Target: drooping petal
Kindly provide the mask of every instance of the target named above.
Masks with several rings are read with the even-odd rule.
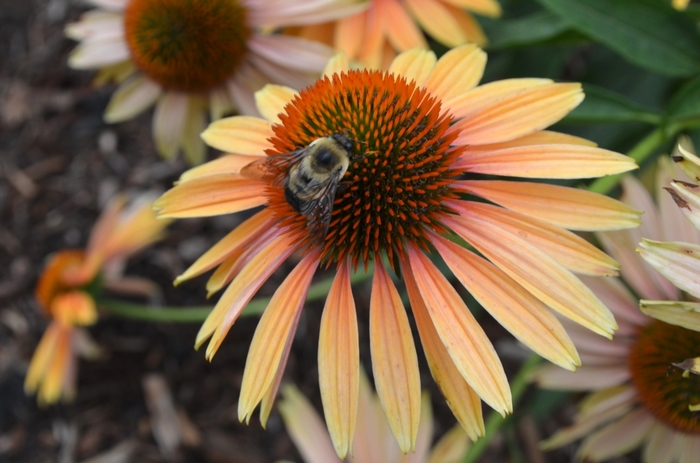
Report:
[[[24,389],[27,394],[32,394],[38,390],[49,369],[53,359],[61,332],[67,328],[54,321],[47,328],[37,346],[30,362],[25,378]]]
[[[427,391],[423,391],[421,398],[421,403],[420,422],[416,441],[415,450],[400,456],[397,463],[424,463],[428,458],[433,436],[433,416],[430,395]]]
[[[483,330],[450,283],[420,250],[409,245],[408,257],[415,281],[435,328],[461,375],[485,402],[502,415],[512,412],[512,400],[509,385],[498,356]]]
[[[162,195],[153,205],[157,211],[160,218],[177,218],[204,217],[231,213],[249,209],[266,203],[267,197],[265,193],[266,185],[260,181],[247,179],[235,174],[221,174],[198,178],[179,184]]]
[[[366,12],[361,14],[364,18],[364,24],[363,35],[360,49],[358,54],[354,57],[368,68],[380,68],[381,65],[382,53],[387,42],[385,36],[379,8],[374,7],[368,9]],[[375,3],[375,5],[380,5],[380,3]]]
[[[617,326],[611,313],[581,281],[546,254],[519,237],[480,219],[477,215],[471,214],[466,218],[448,218],[445,223],[492,262],[536,297],[556,311],[599,334],[610,338]]]
[[[195,277],[213,268],[222,262],[236,249],[248,243],[270,224],[272,217],[272,212],[268,209],[264,209],[239,225],[213,246],[199,258],[184,272],[175,279],[174,284],[176,286],[182,282]]]
[[[350,275],[350,263],[346,260],[340,264],[327,298],[321,320],[318,357],[319,383],[326,421],[336,452],[340,458],[345,458],[352,447],[355,430],[359,392],[359,349],[357,319],[355,305],[351,290]]]
[[[267,141],[274,136],[270,122],[256,117],[244,116],[235,116],[216,121],[210,124],[206,130],[202,133],[202,137],[208,145],[223,151],[253,156],[265,156],[265,150],[271,148],[271,144]]]
[[[420,414],[420,383],[417,356],[407,316],[399,294],[382,264],[379,260],[375,265],[370,304],[370,342],[373,372],[378,396],[390,427],[401,449],[405,453],[414,450],[419,426]]]
[[[284,107],[298,94],[295,90],[285,86],[268,84],[262,89],[255,93],[255,99],[257,107],[263,117],[271,123],[276,124],[280,123],[278,115],[284,111]]]
[[[439,101],[444,101],[470,90],[475,87],[482,78],[487,58],[485,52],[473,44],[468,44],[450,50],[439,59],[424,85]]]
[[[501,7],[497,0],[442,0],[444,2],[455,6],[464,9],[489,17],[499,17],[501,14]]]
[[[213,89],[208,92],[209,114],[211,120],[216,120],[220,119],[225,115],[229,114],[235,111],[235,108],[227,91],[224,85]]]
[[[700,272],[700,245],[677,242],[661,242],[643,239],[636,250],[648,263],[677,287],[696,297],[700,297],[700,280],[698,276]]]
[[[431,242],[458,279],[475,298],[493,317],[519,340],[543,357],[567,370],[574,370],[581,363],[576,349],[558,320],[543,303],[491,263],[464,248],[433,233]]]
[[[583,100],[583,94],[579,83],[553,83],[545,85],[539,85],[505,95],[496,102],[482,106],[454,124],[450,129],[459,133],[455,143],[464,145],[503,142],[541,130],[557,122],[567,114]]]
[[[292,271],[275,292],[259,323],[249,349],[242,381],[238,409],[238,417],[240,421],[249,421],[253,411],[260,401],[275,378],[291,328],[295,325],[303,307],[311,281],[319,262],[319,252],[311,252]]]
[[[172,159],[177,153],[180,146],[187,119],[189,103],[189,96],[184,93],[168,91],[161,97],[156,106],[152,124],[152,130],[157,149],[160,155],[165,159]]]
[[[38,386],[37,399],[40,404],[45,405],[51,404],[57,402],[65,393],[70,392],[64,387],[67,384],[66,379],[70,372],[69,368],[73,354],[71,347],[71,335],[72,329],[56,323],[56,332],[51,340],[53,349],[50,354],[50,360],[46,367],[44,374]]]
[[[112,96],[103,116],[106,123],[115,123],[124,121],[132,118],[154,105],[160,96],[162,91],[160,85],[141,75],[136,75],[126,81],[119,86]]]
[[[401,53],[394,59],[388,72],[404,77],[409,81],[414,81],[417,86],[422,86],[429,75],[435,66],[437,60],[435,52],[423,50],[415,47],[414,49]]]
[[[285,424],[286,429],[305,462],[310,463],[342,463],[334,451],[333,445],[327,433],[323,422],[310,403],[295,386],[289,384],[282,389],[283,401],[277,406]]]
[[[593,389],[601,389],[620,385],[630,379],[630,373],[625,365],[599,366],[582,366],[578,368],[576,372],[567,371],[551,365],[547,365],[540,370],[536,376],[539,387],[547,389],[567,390],[576,391],[585,391]]]
[[[554,185],[536,183],[489,180],[468,180],[455,182],[452,186],[455,190],[476,195],[516,211],[568,229],[588,231],[614,230],[638,226],[640,222],[640,212],[612,198],[582,190]]]
[[[262,158],[261,156],[251,156],[236,154],[226,154],[214,160],[188,170],[181,175],[177,183],[180,184],[195,179],[207,176],[226,174],[239,174],[242,168],[252,162]]]
[[[439,42],[451,48],[465,44],[468,40],[456,19],[448,7],[438,0],[406,0],[405,5],[425,31]]]
[[[278,235],[268,244],[257,252],[251,260],[233,280],[203,324],[196,337],[195,348],[199,348],[206,339],[212,337],[207,349],[206,358],[211,359],[228,331],[249,301],[267,279],[296,249],[296,244],[299,237],[289,233],[278,231]]]
[[[582,444],[578,454],[581,460],[600,461],[624,454],[635,448],[639,447],[656,420],[645,409],[641,408],[631,412],[619,420],[590,435]]]
[[[670,324],[684,327],[696,331],[700,331],[700,303],[694,302],[670,301],[654,301],[640,300],[640,310],[647,315]]]
[[[546,145],[533,145],[509,148],[492,151],[483,151],[476,153],[467,152],[454,164],[452,168],[466,169],[470,172],[494,175],[533,178],[568,179],[599,177],[606,175],[616,174],[632,170],[638,167],[631,158],[608,150],[578,145],[550,144]]]
[[[623,283],[621,279],[605,278],[596,278],[581,276],[581,281],[592,290],[597,297],[612,311],[620,327],[621,331],[626,328],[626,325],[630,325],[636,330],[638,326],[643,326],[647,324],[649,320],[639,311],[638,304],[638,300]]]
[[[440,438],[440,440],[434,445],[433,450],[427,463],[458,463],[463,461],[467,452],[470,447],[470,443],[464,429],[460,425],[455,426]]]
[[[468,201],[455,200],[446,203],[456,211],[477,214],[479,218],[521,237],[552,257],[566,268],[575,272],[588,275],[607,276],[615,276],[620,266],[615,260],[576,234],[557,226],[502,208],[487,204]]]
[[[200,97],[194,96],[190,96],[189,100],[188,111],[182,135],[182,147],[185,158],[189,165],[200,165],[204,161],[206,154],[206,146],[200,136],[206,125],[206,104]]]
[[[401,52],[415,48],[427,49],[427,44],[422,33],[404,7],[396,0],[384,0],[380,2],[375,2],[375,10],[378,17],[382,24],[387,37],[393,48]]]
[[[476,441],[479,437],[483,436],[485,431],[480,399],[476,393],[467,383],[460,373],[435,328],[417,285],[409,261],[402,261],[401,265],[412,309],[423,347],[431,373],[454,415],[471,440]]]

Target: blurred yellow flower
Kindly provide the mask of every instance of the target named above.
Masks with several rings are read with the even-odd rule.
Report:
[[[304,258],[277,289],[257,328],[246,363],[238,409],[240,420],[249,420],[259,402],[263,424],[270,412],[310,282],[319,265],[334,266],[337,272],[321,321],[319,348],[319,380],[329,432],[341,458],[350,450],[355,428],[359,378],[359,353],[356,312],[349,276],[360,265],[375,264],[370,309],[370,343],[376,388],[391,429],[405,453],[415,447],[420,413],[420,385],[417,356],[406,311],[382,257],[405,281],[419,334],[432,373],[459,422],[473,440],[483,433],[480,398],[503,415],[513,409],[508,382],[496,351],[456,290],[429,258],[436,250],[461,282],[500,323],[540,355],[565,368],[574,369],[580,362],[575,349],[551,309],[608,338],[617,327],[611,313],[571,272],[593,275],[616,275],[618,263],[567,229],[608,230],[632,227],[639,223],[639,212],[615,200],[577,189],[525,181],[479,179],[477,174],[511,177],[572,179],[624,172],[637,167],[628,157],[595,147],[591,141],[543,130],[563,117],[584,98],[579,84],[554,83],[546,79],[515,79],[478,86],[487,55],[473,44],[452,49],[438,61],[433,53],[417,49],[398,55],[388,72],[350,70],[347,58],[340,54],[327,66],[326,77],[299,93],[287,87],[269,86],[255,95],[263,119],[239,116],[215,122],[202,135],[207,144],[231,153],[190,171],[155,203],[161,217],[180,218],[219,215],[265,206],[198,259],[176,282],[191,278],[218,266],[206,287],[211,294],[229,285],[197,335],[196,348],[210,338],[206,356],[211,360],[244,307],[275,270],[297,250]],[[314,210],[304,215],[295,208],[284,185],[293,161],[293,152],[334,134],[346,136],[352,145],[348,168],[330,197],[327,233]],[[443,237],[451,232],[473,245],[481,256]],[[264,178],[251,178],[249,168],[267,168]],[[469,199],[476,196],[498,205]]]
[[[152,197],[142,196],[126,209],[124,197],[118,197],[109,204],[94,227],[86,250],[69,250],[56,252],[49,260],[39,279],[36,290],[36,299],[43,312],[51,321],[31,360],[25,381],[25,391],[29,394],[36,393],[39,404],[51,404],[62,398],[68,402],[74,398],[77,367],[76,356],[94,357],[99,350],[82,327],[94,324],[98,318],[95,302],[88,287],[93,284],[125,292],[132,292],[148,288],[142,280],[121,277],[121,269],[126,258],[160,238],[169,221],[157,220],[151,206]],[[96,282],[99,273],[100,281]]]

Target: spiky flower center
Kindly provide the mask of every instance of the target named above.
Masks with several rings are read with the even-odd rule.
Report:
[[[134,62],[140,70],[167,89],[189,92],[204,92],[221,84],[234,73],[242,61],[247,49],[246,44],[251,32],[246,23],[246,10],[238,0],[131,0],[125,10],[125,36]]]
[[[632,348],[629,362],[633,383],[637,390],[643,405],[659,419],[674,428],[683,432],[700,434],[700,411],[691,411],[689,406],[700,404],[700,376],[688,372],[673,365],[700,356],[700,333],[658,321],[654,321],[643,329]]]
[[[337,133],[345,135],[354,142],[353,160],[337,191],[322,255],[329,263],[350,257],[354,266],[372,259],[377,253],[386,252],[392,261],[403,253],[406,241],[425,247],[427,243],[426,229],[442,231],[441,217],[451,212],[443,202],[455,197],[448,186],[460,172],[450,167],[463,148],[450,146],[456,135],[447,134],[453,116],[441,110],[441,104],[425,90],[399,76],[377,71],[349,71],[317,82],[303,91],[288,105],[280,116],[281,123],[272,127],[276,136],[272,141],[275,148],[267,154],[281,153],[307,146],[316,139]],[[279,192],[272,191],[270,205],[284,224],[302,229],[306,223],[305,217],[294,211]]]

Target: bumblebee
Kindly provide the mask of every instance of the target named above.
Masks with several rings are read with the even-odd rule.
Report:
[[[306,217],[307,227],[312,238],[322,244],[330,223],[336,191],[352,160],[353,142],[346,136],[338,133],[315,140],[307,147],[254,161],[242,168],[241,175],[250,178],[263,180],[277,187],[284,188],[285,199],[293,209]],[[287,166],[285,171],[281,166]]]

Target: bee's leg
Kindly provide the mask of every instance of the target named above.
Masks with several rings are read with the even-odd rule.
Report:
[[[336,193],[341,193],[348,189],[349,185],[350,184],[344,183],[342,183],[338,185],[336,189]]]

